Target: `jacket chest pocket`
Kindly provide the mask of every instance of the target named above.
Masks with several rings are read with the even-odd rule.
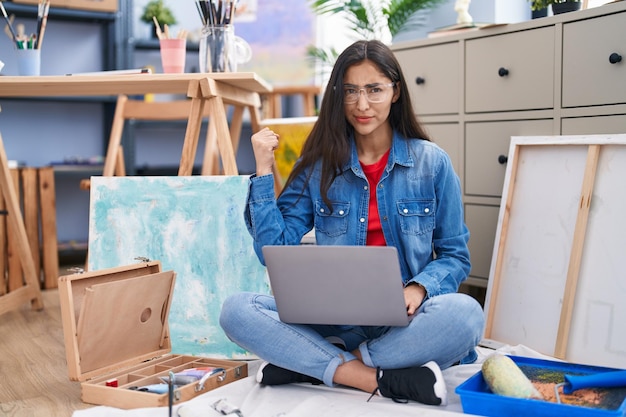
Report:
[[[400,201],[396,203],[402,232],[406,234],[419,235],[432,232],[435,226],[435,200],[412,200],[410,201]]]
[[[348,216],[350,207],[350,203],[341,203],[333,202],[333,207],[332,214],[329,207],[325,205],[322,201],[316,201],[315,206],[315,226],[316,232],[320,232],[330,236],[338,236],[346,233],[348,228]]]

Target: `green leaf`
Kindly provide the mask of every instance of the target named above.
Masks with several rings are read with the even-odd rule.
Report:
[[[436,6],[444,2],[446,0],[390,0],[388,6],[383,8],[383,14],[387,17],[387,21],[390,33],[394,36],[404,30],[408,30],[407,23],[415,13],[421,10],[431,9]]]

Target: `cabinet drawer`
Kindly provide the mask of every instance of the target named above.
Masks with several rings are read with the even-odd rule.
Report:
[[[459,123],[428,123],[423,125],[429,135],[431,140],[441,147],[449,156],[456,173],[460,176],[461,172],[461,166],[462,156],[460,147],[461,143],[461,140],[459,132]]]
[[[626,130],[626,114],[622,115],[599,116],[589,117],[565,118],[561,120],[561,133],[564,135],[574,135],[615,134],[624,133]]]
[[[517,110],[548,109],[554,106],[554,96],[555,28],[551,26],[543,28],[483,38],[474,39],[466,41],[466,112],[508,111]]]
[[[395,54],[401,66],[408,85],[413,106],[418,115],[459,114],[459,80],[460,76],[459,43],[455,42],[399,51],[395,51]]]
[[[563,75],[562,102],[565,107],[626,103],[626,12],[597,18],[564,24],[563,33]],[[617,60],[621,56],[621,62],[610,63]]]
[[[511,136],[529,136],[552,135],[553,123],[552,119],[535,120],[482,122],[467,123],[465,141],[465,194],[469,195],[501,197],[504,178]]]
[[[478,278],[488,279],[491,265],[499,212],[499,206],[465,204],[465,220],[470,232],[470,239],[468,243],[471,261],[471,267],[470,276]]]

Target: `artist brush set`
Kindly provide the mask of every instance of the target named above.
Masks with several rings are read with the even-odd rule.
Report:
[[[236,0],[196,0],[196,4],[199,15],[204,26],[225,26],[230,24],[233,22],[236,8]]]
[[[163,25],[163,29],[161,29],[160,25],[156,16],[153,16],[153,21],[155,26],[156,34],[159,40],[166,39],[171,39],[170,34],[169,26],[166,24]],[[176,39],[187,39],[188,31],[184,29],[180,29],[176,36]]]
[[[41,49],[41,45],[43,41],[51,0],[40,0],[38,4],[37,23],[37,28],[36,33],[26,36],[23,23],[16,25],[17,31],[13,26],[13,16],[9,17],[1,0],[0,3],[0,7],[4,20],[6,21],[5,32],[14,43],[18,49]]]

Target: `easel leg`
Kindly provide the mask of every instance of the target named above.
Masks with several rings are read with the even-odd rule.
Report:
[[[19,289],[4,295],[0,299],[0,314],[13,310],[26,301],[30,301],[34,309],[43,309],[43,300],[28,240],[16,194],[12,180],[2,139],[0,135],[0,188],[6,203],[6,207],[8,214],[7,218],[10,229],[14,232],[17,237],[16,242],[16,251],[21,262],[24,273],[25,285]]]
[[[201,175],[219,175],[219,151],[217,145],[217,135],[213,121],[210,118],[207,128],[207,132],[203,162]]]
[[[213,97],[208,99],[208,104],[210,107],[211,120],[214,125],[217,136],[217,143],[222,162],[224,173],[226,175],[238,175],[238,170],[234,153],[233,146],[228,125],[228,122],[222,99],[218,97]]]
[[[4,199],[0,192],[0,296],[4,295],[8,290],[8,284],[6,272],[8,267],[7,262],[7,225],[6,218],[7,212]]]
[[[204,110],[205,100],[202,96],[199,82],[194,80],[190,84],[187,95],[191,100],[191,107],[187,126],[184,141],[180,164],[178,174],[180,176],[187,176],[192,175],[197,148],[198,141]]]

